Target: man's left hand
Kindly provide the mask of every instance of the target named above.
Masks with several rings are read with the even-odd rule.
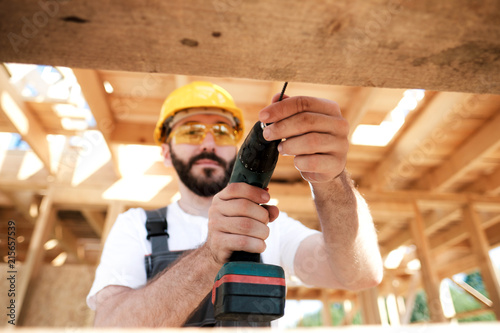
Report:
[[[280,139],[285,139],[278,147],[281,155],[295,155],[294,161],[295,167],[300,171],[303,178],[312,183],[328,182],[336,178],[345,168],[349,144],[348,140],[349,126],[347,122],[342,116],[338,104],[332,101],[318,98],[301,96],[291,97],[285,96],[283,100],[277,103],[279,96],[278,94],[273,97],[273,103],[259,112],[259,121],[266,123],[273,123],[264,129],[264,138],[269,141]]]

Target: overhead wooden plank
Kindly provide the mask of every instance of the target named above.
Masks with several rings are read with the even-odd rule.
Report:
[[[0,61],[47,64],[71,67],[197,75],[234,77],[281,81],[285,80],[357,86],[416,88],[439,90],[500,93],[500,62],[497,57],[500,28],[496,23],[500,20],[500,5],[494,1],[480,1],[472,6],[468,0],[449,2],[395,0],[387,2],[374,0],[358,2],[343,1],[287,1],[283,0],[229,1],[172,1],[149,4],[139,0],[73,2],[60,1],[45,3],[24,0],[2,2],[0,6],[1,20]]]
[[[410,224],[413,239],[417,248],[417,254],[421,264],[422,280],[427,297],[427,302],[429,310],[430,318],[432,322],[446,322],[440,298],[439,282],[437,274],[433,265],[429,243],[426,235],[425,234],[425,223],[419,208],[416,202],[414,201],[415,217]]]
[[[31,111],[25,104],[22,97],[14,87],[10,83],[8,74],[3,67],[0,67],[0,112],[9,120],[12,125],[33,150],[41,161],[47,170],[52,174],[56,171],[51,162],[50,147],[46,137],[48,133],[44,129]]]
[[[464,221],[468,229],[471,240],[484,283],[490,299],[493,303],[492,308],[498,321],[500,319],[500,284],[496,276],[494,267],[489,254],[490,246],[488,240],[482,227],[480,219],[472,204],[466,204],[463,210]]]
[[[474,135],[468,139],[465,143],[442,163],[439,167],[433,170],[422,177],[417,186],[420,188],[431,185],[429,189],[433,191],[446,190],[448,186],[465,175],[469,171],[480,161],[482,157],[496,150],[500,147],[500,112],[497,115],[486,122],[482,128]]]

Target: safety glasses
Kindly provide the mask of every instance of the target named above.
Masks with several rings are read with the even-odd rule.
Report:
[[[168,143],[173,138],[175,138],[175,144],[201,144],[205,138],[207,133],[209,132],[213,135],[216,145],[222,146],[227,145],[236,145],[239,138],[238,133],[234,127],[225,123],[207,124],[196,122],[188,122],[172,130],[167,140]]]

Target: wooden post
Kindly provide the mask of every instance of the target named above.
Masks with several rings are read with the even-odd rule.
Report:
[[[323,326],[328,327],[334,326],[333,325],[332,318],[330,309],[330,305],[331,303],[328,296],[328,291],[323,289],[322,294],[322,303],[323,305],[322,310],[322,314]]]
[[[123,202],[119,201],[114,201],[109,204],[107,212],[104,226],[101,239],[101,245],[103,246],[109,233],[117,218],[119,214],[121,214],[125,209],[125,205]]]
[[[388,319],[388,315],[386,310],[386,306],[385,297],[383,296],[378,296],[377,301],[378,303],[379,313],[381,321],[381,325],[384,326],[388,326],[389,324]]]
[[[463,213],[463,217],[469,233],[474,253],[475,253],[482,278],[489,295],[489,298],[492,302],[492,309],[495,314],[496,319],[500,321],[500,289],[499,282],[496,276],[489,254],[490,247],[479,217],[473,206],[470,202],[464,206]]]
[[[413,202],[415,217],[410,223],[412,235],[417,249],[417,254],[420,260],[423,284],[426,292],[429,311],[431,322],[446,322],[441,303],[440,297],[439,280],[436,272],[432,264],[429,242],[425,234],[425,224],[423,218],[416,201]]]
[[[18,314],[17,319],[21,318],[23,308],[23,304],[31,281],[35,278],[42,263],[45,253],[43,246],[52,230],[55,219],[53,205],[53,188],[49,188],[47,195],[42,200],[40,207],[39,213],[31,238],[26,258],[19,275],[19,283],[17,291],[17,304]]]
[[[413,274],[411,278],[405,305],[404,307],[405,309],[404,315],[401,318],[401,323],[402,325],[406,325],[410,323],[411,317],[414,307],[416,296],[417,287],[419,283],[420,279],[420,271],[419,273],[418,271]]]
[[[344,318],[342,322],[342,325],[351,325],[355,312],[355,306],[353,306],[353,302],[351,300],[347,299],[345,299],[343,303],[344,314]]]
[[[104,224],[101,239],[101,245],[100,249],[101,253],[99,253],[98,257],[97,266],[100,261],[100,257],[107,237],[119,214],[125,211],[125,203],[120,201],[112,201],[108,206],[108,207]]]
[[[390,321],[390,325],[393,326],[400,326],[400,320],[398,308],[396,295],[391,293],[387,296],[386,300],[388,316]]]
[[[369,289],[358,292],[358,300],[360,303],[363,319],[363,323],[366,325],[381,325],[382,321],[381,320],[378,302],[378,289],[375,287]]]

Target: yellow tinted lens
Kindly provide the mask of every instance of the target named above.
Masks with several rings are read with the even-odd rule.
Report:
[[[237,140],[236,131],[232,126],[224,123],[213,124],[191,123],[186,123],[173,130],[169,136],[168,141],[175,137],[175,144],[202,144],[207,132],[211,132],[217,145],[235,145]]]
[[[236,142],[235,129],[227,124],[221,123],[217,124],[212,125],[212,133],[214,136],[217,145],[232,145],[236,144]]]
[[[172,132],[171,136],[175,138],[177,144],[200,144],[205,137],[207,130],[205,124],[195,123],[187,123],[180,126]]]

